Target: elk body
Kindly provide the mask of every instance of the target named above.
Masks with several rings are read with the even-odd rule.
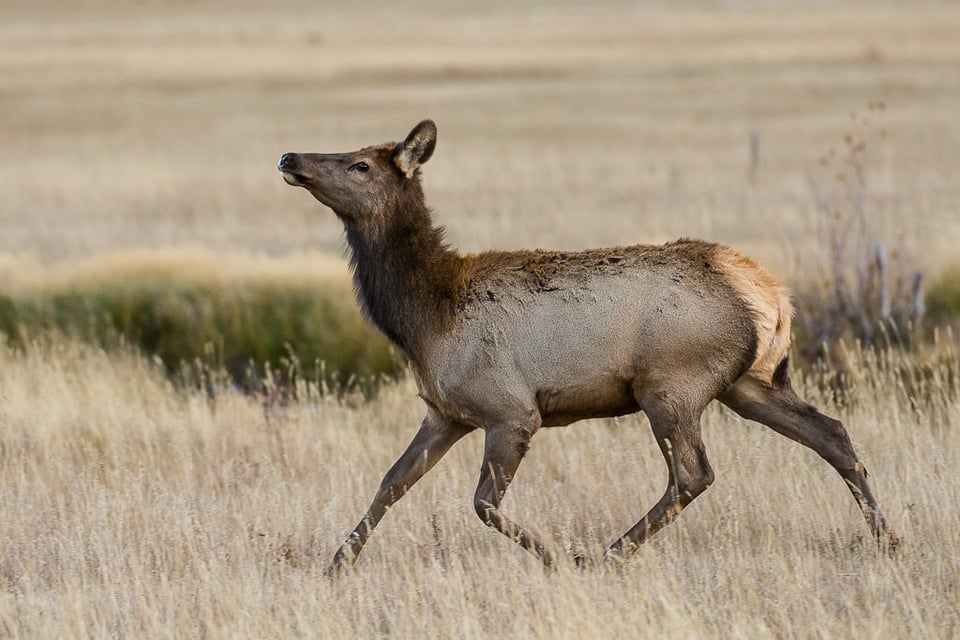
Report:
[[[358,298],[367,317],[406,353],[427,414],[408,448],[386,474],[367,512],[334,556],[329,574],[351,565],[388,509],[460,439],[475,428],[485,431],[484,454],[473,504],[480,519],[550,564],[556,560],[540,539],[502,513],[501,501],[535,433],[542,427],[563,426],[582,419],[645,412],[668,467],[668,488],[651,510],[607,549],[605,558],[623,558],[672,520],[715,479],[701,438],[700,415],[715,398],[742,416],[761,423],[815,451],[840,473],[859,505],[875,538],[883,545],[896,545],[898,536],[888,528],[844,426],[797,398],[786,371],[792,309],[787,288],[749,259],[725,246],[685,239],[659,246],[644,245],[573,252],[517,251],[462,255],[445,245],[442,230],[434,226],[422,192],[418,169],[434,153],[436,125],[424,120],[404,140],[341,154],[284,154],[278,166],[288,184],[303,187],[336,213],[345,227]]]

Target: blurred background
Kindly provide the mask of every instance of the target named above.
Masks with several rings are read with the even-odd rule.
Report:
[[[240,373],[263,361],[328,362],[356,377],[397,369],[396,359],[360,325],[350,293],[340,223],[307,194],[284,184],[274,166],[285,151],[344,151],[403,137],[416,122],[429,116],[439,125],[438,149],[423,175],[427,198],[452,243],[463,250],[529,247],[575,249],[695,236],[736,246],[784,277],[798,295],[798,350],[815,359],[830,341],[846,336],[871,342],[890,328],[907,333],[922,319],[950,324],[960,312],[960,210],[960,9],[948,2],[524,2],[309,2],[298,0],[83,2],[5,0],[0,11],[0,330],[16,342],[51,328],[100,341],[133,340],[173,370],[197,357]]]

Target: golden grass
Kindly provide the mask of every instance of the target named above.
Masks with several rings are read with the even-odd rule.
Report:
[[[0,292],[56,289],[121,274],[201,274],[212,282],[276,281],[341,282],[341,225],[305,193],[285,186],[273,167],[282,152],[344,150],[400,137],[423,116],[438,121],[441,142],[424,175],[429,200],[454,243],[468,250],[525,246],[577,248],[697,236],[732,244],[802,284],[821,253],[809,180],[823,180],[817,160],[857,130],[849,115],[880,99],[889,107],[869,125],[888,134],[868,149],[866,203],[892,237],[904,232],[915,263],[932,276],[954,263],[960,231],[956,104],[960,104],[960,11],[945,3],[768,8],[745,0],[717,13],[710,2],[585,6],[574,3],[436,3],[426,0],[389,7],[363,0],[320,7],[305,0],[166,3],[86,2],[81,15],[67,2],[0,3]],[[0,637],[625,637],[955,637],[960,635],[960,482],[958,357],[953,337],[917,360],[842,353],[856,387],[841,408],[821,397],[822,379],[807,379],[805,394],[847,422],[890,519],[907,541],[895,558],[876,554],[847,489],[827,465],[802,448],[713,406],[703,420],[717,483],[660,536],[619,569],[544,573],[528,554],[479,523],[470,506],[482,448],[479,433],[466,439],[388,515],[351,574],[332,584],[321,577],[322,567],[365,508],[381,476],[410,438],[423,410],[409,379],[359,407],[317,396],[273,414],[249,398],[225,394],[214,402],[172,387],[153,363],[56,339],[19,351],[0,347]],[[659,497],[666,474],[643,417],[589,423],[539,434],[504,507],[521,522],[541,530],[558,550],[597,556]],[[750,171],[750,131],[758,135],[761,163]]]
[[[0,349],[0,633],[5,637],[432,637],[735,637],[953,637],[960,631],[958,469],[960,462],[960,357],[950,341],[918,361],[891,353],[879,358],[854,352],[844,354],[863,376],[845,407],[824,406],[847,422],[890,519],[906,542],[893,558],[878,553],[841,478],[811,452],[713,405],[704,416],[704,432],[718,481],[672,525],[622,567],[577,571],[570,562],[546,573],[531,556],[479,522],[470,504],[482,449],[480,433],[467,437],[385,518],[352,573],[334,582],[322,578],[322,568],[371,498],[381,476],[412,435],[424,409],[409,380],[384,391],[375,402],[351,407],[317,395],[280,413],[266,413],[249,397],[226,395],[211,403],[204,397],[174,390],[152,364],[131,354],[108,354],[76,344],[53,340],[21,352]],[[574,551],[596,557],[658,498],[665,480],[664,466],[642,416],[540,432],[505,501],[507,513],[543,532],[562,556]],[[911,403],[897,368],[915,371],[927,364],[930,402]],[[811,379],[804,393],[823,405]]]
[[[346,260],[320,251],[299,251],[273,257],[264,253],[238,250],[215,251],[202,247],[185,245],[152,249],[117,249],[85,256],[66,262],[46,262],[29,253],[0,253],[0,279],[3,283],[2,292],[10,294],[37,294],[81,288],[89,289],[104,285],[115,285],[121,282],[156,281],[187,281],[197,286],[220,287],[241,284],[258,286],[299,287],[322,287],[341,291],[346,296],[349,290],[349,270]]]
[[[273,168],[281,153],[291,150],[345,150],[400,137],[421,117],[434,117],[441,131],[438,152],[424,172],[428,196],[455,243],[468,250],[525,246],[576,248],[697,236],[732,243],[786,275],[805,276],[795,263],[819,241],[809,221],[816,208],[808,184],[821,156],[855,130],[848,115],[882,99],[890,108],[873,123],[890,135],[868,153],[870,210],[899,223],[909,221],[920,267],[934,274],[955,256],[953,239],[959,236],[955,108],[960,99],[960,14],[951,5],[763,8],[747,1],[717,13],[705,3],[637,9],[620,6],[539,5],[516,12],[508,2],[463,8],[420,1],[395,10],[370,2],[325,8],[290,0],[232,4],[229,13],[210,3],[147,5],[117,12],[110,3],[92,2],[80,18],[61,11],[57,3],[11,3],[0,10],[0,86],[5,113],[0,123],[0,252],[31,252],[44,261],[68,259],[105,250],[180,245],[278,254],[303,250],[339,251],[341,226],[303,192],[286,187]],[[749,132],[757,131],[761,162],[755,175],[750,173]]]

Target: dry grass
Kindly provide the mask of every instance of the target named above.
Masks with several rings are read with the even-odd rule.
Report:
[[[705,438],[719,479],[677,522],[620,568],[577,571],[570,562],[549,574],[531,556],[480,523],[470,505],[482,447],[479,433],[467,438],[386,517],[352,573],[332,583],[321,576],[323,565],[366,506],[382,474],[410,438],[423,409],[409,381],[384,392],[378,400],[355,408],[319,397],[270,416],[246,396],[222,396],[215,402],[174,391],[155,368],[129,354],[111,354],[57,341],[19,353],[0,349],[0,635],[7,637],[519,637],[954,637],[960,632],[959,489],[955,471],[960,463],[960,358],[949,344],[923,357],[930,384],[918,392],[930,403],[911,404],[897,368],[918,371],[917,362],[889,353],[884,360],[849,352],[853,367],[864,374],[845,407],[826,406],[848,423],[890,518],[907,542],[898,554],[889,558],[875,551],[857,508],[837,475],[815,455],[759,426],[745,423],[714,405],[704,416]],[[594,557],[659,497],[666,472],[643,417],[633,417],[540,432],[505,502],[508,513],[544,532],[560,553],[583,552]],[[823,404],[812,384],[805,394]]]
[[[155,249],[118,249],[82,257],[66,262],[46,263],[33,254],[0,254],[0,280],[4,282],[3,291],[9,294],[37,294],[74,289],[89,289],[104,285],[114,285],[121,281],[165,280],[184,281],[208,287],[224,287],[238,284],[280,287],[322,287],[348,295],[350,290],[349,271],[345,260],[326,253],[315,251],[292,252],[279,256],[270,256],[261,252],[237,251],[214,251],[198,246],[180,246]]]
[[[467,249],[525,246],[569,248],[664,240],[687,234],[731,242],[789,276],[799,256],[812,255],[818,239],[810,219],[817,208],[807,182],[822,154],[854,130],[848,115],[879,99],[889,106],[880,123],[890,134],[870,155],[868,196],[876,211],[915,222],[923,269],[937,271],[955,255],[954,239],[960,235],[956,106],[960,99],[960,10],[935,3],[877,8],[817,6],[772,10],[746,0],[723,12],[709,11],[709,2],[663,3],[639,10],[616,4],[591,8],[573,3],[527,6],[518,12],[506,1],[465,7],[421,0],[398,9],[367,2],[328,6],[289,0],[277,3],[233,2],[229,13],[210,3],[145,3],[118,13],[111,2],[86,2],[81,16],[56,3],[11,2],[0,8],[0,191],[0,251],[56,260],[117,248],[186,244],[276,254],[305,249],[340,252],[340,224],[301,192],[287,187],[273,169],[280,153],[290,150],[343,150],[400,137],[419,119],[432,116],[441,128],[438,151],[425,172],[428,196],[455,243]],[[760,168],[751,181],[749,132],[759,134]]]
[[[699,236],[734,244],[800,284],[809,279],[818,241],[810,183],[821,156],[853,130],[849,114],[883,99],[883,142],[869,149],[866,201],[894,233],[911,220],[907,245],[921,269],[935,275],[956,261],[960,160],[956,108],[960,101],[960,11],[948,3],[889,3],[878,7],[737,1],[718,13],[708,1],[636,3],[445,3],[423,0],[388,7],[366,0],[320,6],[304,0],[213,2],[113,3],[12,0],[0,7],[0,292],[70,286],[70,282],[150,271],[203,273],[213,282],[253,279],[339,281],[340,264],[314,252],[340,253],[340,224],[303,193],[283,185],[273,166],[284,150],[345,150],[402,136],[420,117],[434,117],[440,128],[439,150],[424,173],[428,197],[455,244],[468,249],[526,246],[575,248]],[[318,397],[271,415],[249,398],[226,395],[214,402],[173,388],[147,359],[54,340],[20,352],[0,347],[0,637],[680,637],[957,637],[960,633],[960,483],[960,411],[955,338],[913,360],[845,354],[853,394],[841,408],[821,397],[822,379],[805,381],[807,395],[846,421],[905,546],[895,558],[878,555],[842,481],[817,456],[713,406],[704,417],[705,435],[718,482],[673,525],[620,569],[542,571],[528,555],[479,523],[470,505],[480,457],[480,435],[467,438],[384,520],[353,573],[332,584],[320,576],[324,564],[366,506],[382,474],[410,438],[423,409],[409,380],[358,406]],[[543,532],[560,550],[597,556],[659,497],[666,473],[643,417],[540,433],[506,500],[506,511]],[[760,165],[750,170],[750,131],[759,139]]]

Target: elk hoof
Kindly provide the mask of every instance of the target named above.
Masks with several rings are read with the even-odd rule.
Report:
[[[333,580],[340,577],[349,570],[352,565],[352,561],[348,560],[345,554],[338,552],[330,563],[323,572],[324,578]]]
[[[604,553],[602,557],[602,562],[605,566],[612,567],[622,565],[626,560],[638,547],[626,538],[621,538],[609,546]]]
[[[543,568],[547,571],[556,571],[558,567],[557,563],[552,553],[542,549],[539,549],[537,553],[541,561]]]
[[[577,569],[584,570],[589,570],[593,569],[597,566],[597,562],[593,558],[580,553],[578,553],[573,555],[574,564]]]
[[[896,531],[891,529],[886,532],[886,535],[879,540],[882,550],[890,555],[894,555],[900,548],[902,544],[902,539]]]
[[[340,578],[346,571],[346,567],[340,563],[334,562],[326,567],[323,573],[324,579],[333,580]]]

